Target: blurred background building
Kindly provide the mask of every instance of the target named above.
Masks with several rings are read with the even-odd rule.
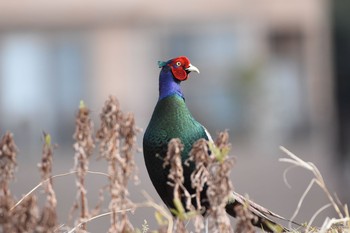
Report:
[[[183,85],[187,103],[194,116],[209,129],[213,135],[222,130],[229,129],[233,146],[232,152],[238,159],[231,178],[237,191],[249,194],[252,199],[287,217],[291,216],[303,191],[312,177],[307,171],[299,170],[288,173],[292,189],[288,189],[283,182],[283,171],[287,166],[276,161],[284,155],[277,147],[283,145],[302,158],[317,165],[331,189],[337,192],[341,201],[349,203],[350,189],[350,154],[349,67],[350,18],[347,13],[350,7],[346,0],[329,1],[309,0],[278,1],[274,0],[221,0],[205,3],[199,0],[183,1],[97,1],[93,0],[77,1],[48,1],[30,0],[20,3],[16,1],[0,1],[0,131],[12,130],[20,150],[18,177],[13,187],[19,197],[39,181],[35,165],[39,160],[42,130],[50,132],[54,141],[59,144],[56,154],[57,172],[71,169],[73,152],[71,148],[75,114],[80,100],[84,100],[91,109],[97,127],[99,113],[105,99],[111,94],[117,96],[124,110],[134,112],[139,126],[145,129],[158,96],[158,73],[157,60],[165,60],[184,54],[201,70],[201,75],[193,74]],[[327,202],[325,195],[315,187],[307,199],[297,220],[306,222],[322,206]],[[137,161],[143,180],[136,190],[145,189],[159,200],[145,175],[142,154],[137,154]],[[328,209],[318,220],[322,223],[325,216],[335,216],[334,210]],[[63,222],[67,211],[62,204],[60,216]],[[62,199],[68,208],[72,201],[64,199],[68,194],[62,193]],[[68,183],[58,181],[57,187],[65,187]],[[141,223],[146,216],[135,214]]]

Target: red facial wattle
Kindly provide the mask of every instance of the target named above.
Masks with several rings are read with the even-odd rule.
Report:
[[[188,78],[188,74],[193,70],[187,70],[188,68],[193,67],[187,57],[181,56],[182,57],[175,58],[173,59],[168,62],[168,66],[170,66],[172,73],[177,80],[182,81],[186,80]],[[198,69],[197,70],[198,72]]]
[[[188,78],[188,74],[187,73],[183,68],[184,67],[176,67],[176,68],[172,66],[171,65],[171,69],[173,76],[174,74],[174,77],[180,81],[183,81],[187,79]]]

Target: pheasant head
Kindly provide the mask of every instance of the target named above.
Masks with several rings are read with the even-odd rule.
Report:
[[[189,77],[189,73],[193,71],[199,73],[198,67],[193,66],[188,58],[184,56],[179,56],[181,57],[174,58],[170,60],[165,62],[161,61],[158,62],[159,68],[163,69],[160,71],[159,82],[159,99],[162,99],[173,94],[177,94],[183,97],[183,94],[181,90],[180,83],[181,81],[185,81]]]

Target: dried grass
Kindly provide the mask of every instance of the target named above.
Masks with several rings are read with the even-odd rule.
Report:
[[[183,169],[181,159],[181,153],[183,146],[178,139],[171,140],[168,146],[168,152],[163,165],[170,168],[169,184],[174,187],[174,208],[171,212],[177,216],[175,220],[165,207],[156,203],[150,196],[144,193],[145,201],[141,203],[134,203],[129,199],[128,186],[130,180],[136,177],[136,166],[134,160],[134,155],[137,151],[136,142],[136,136],[138,132],[133,115],[123,113],[116,98],[111,96],[106,102],[100,115],[101,124],[95,137],[99,140],[99,157],[104,159],[108,162],[107,172],[89,171],[89,162],[94,148],[93,129],[93,124],[90,118],[90,112],[82,102],[76,117],[76,130],[74,134],[75,163],[73,171],[56,175],[52,174],[54,147],[51,143],[50,135],[44,134],[42,157],[39,167],[41,182],[17,201],[13,196],[9,187],[15,175],[17,148],[12,134],[8,131],[0,140],[0,232],[87,232],[87,224],[99,218],[109,216],[111,220],[109,232],[141,232],[145,233],[151,231],[146,219],[141,230],[134,227],[128,217],[128,213],[137,208],[153,208],[158,225],[157,233],[187,232],[187,221],[193,221],[195,233],[203,232],[204,224],[202,215],[206,206],[202,206],[201,197],[203,190],[207,189],[207,197],[210,206],[207,210],[210,232],[233,232],[232,227],[225,211],[225,206],[233,190],[229,175],[234,163],[233,157],[228,156],[230,148],[228,132],[220,133],[215,143],[200,140],[194,144],[187,163],[195,163],[195,170],[191,176],[192,186],[195,191],[195,195],[191,195],[184,186]],[[290,157],[281,159],[281,161],[290,163],[293,167],[300,166],[312,172],[315,176],[302,196],[299,202],[293,218],[297,215],[303,203],[305,197],[314,184],[319,185],[331,203],[322,207],[312,216],[304,232],[350,232],[350,220],[348,207],[341,204],[337,197],[331,194],[327,187],[321,174],[314,164],[302,160],[284,148],[280,148]],[[76,175],[77,193],[77,201],[75,206],[80,209],[80,213],[77,217],[75,226],[67,229],[66,224],[58,224],[56,208],[57,204],[56,194],[54,190],[53,180],[65,176]],[[102,204],[102,198],[94,211],[89,211],[85,185],[86,174],[101,175],[106,177],[107,189],[101,188],[99,196],[103,197],[106,189],[110,195],[109,210],[103,213],[98,213]],[[244,204],[235,206],[238,221],[235,227],[235,232],[256,232],[252,224],[254,216],[251,211],[250,201]],[[320,212],[332,206],[338,214],[338,218],[327,218],[319,229],[311,226],[313,222]],[[37,198],[34,192],[42,186],[47,199],[42,208],[38,207]],[[288,168],[284,175],[287,184],[286,174],[290,169]]]
[[[320,172],[316,166],[311,162],[306,162],[301,159],[297,156],[285,148],[281,146],[280,149],[290,157],[288,158],[282,158],[278,160],[281,162],[291,163],[291,166],[285,170],[284,176],[285,183],[289,186],[286,176],[287,172],[292,168],[297,167],[301,167],[312,172],[314,177],[310,182],[300,199],[296,209],[291,219],[289,226],[291,229],[291,223],[295,218],[299,212],[305,198],[314,184],[317,184],[326,195],[330,203],[320,208],[312,217],[306,227],[305,232],[350,232],[350,218],[347,205],[342,205],[341,207],[336,203],[337,197],[336,195],[332,195],[329,190]],[[332,206],[338,215],[339,219],[333,218],[327,218],[320,229],[310,226],[319,213],[331,206]],[[335,226],[335,224],[341,224],[341,226]]]

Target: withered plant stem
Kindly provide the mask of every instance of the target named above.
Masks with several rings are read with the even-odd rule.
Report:
[[[75,151],[75,155],[74,159],[75,163],[74,166],[74,170],[77,170],[77,181],[78,195],[80,199],[80,217],[79,222],[83,222],[89,217],[88,202],[86,195],[85,181],[85,177],[88,169],[89,163],[89,159],[92,153],[95,146],[93,138],[93,124],[90,118],[90,110],[85,106],[82,102],[76,117],[76,128],[73,137],[76,140],[73,146]],[[86,231],[86,225],[82,223],[81,230]]]
[[[0,220],[0,231],[1,229],[5,232],[9,232],[13,231],[14,224],[12,215],[14,214],[9,211],[14,202],[14,198],[11,194],[9,187],[9,182],[14,179],[14,174],[16,166],[17,148],[16,143],[15,145],[13,134],[7,131],[4,136],[0,140]]]
[[[208,166],[208,170],[210,175],[207,184],[208,186],[207,195],[210,206],[208,211],[209,213],[209,228],[212,233],[221,232],[225,233],[232,232],[232,229],[230,225],[230,221],[226,213],[225,207],[227,203],[228,199],[230,195],[233,191],[233,187],[229,177],[232,168],[234,163],[233,159],[227,155],[230,147],[229,140],[229,135],[226,131],[219,134],[214,146],[212,146],[212,156],[216,159],[211,159]]]
[[[108,164],[109,186],[109,190],[111,198],[109,205],[109,208],[112,214],[111,217],[111,224],[109,232],[133,232],[133,227],[128,218],[126,211],[119,212],[119,210],[132,208],[134,205],[128,197],[128,187],[127,187],[131,174],[133,174],[135,170],[134,154],[136,150],[136,135],[138,131],[135,125],[134,115],[130,114],[124,114],[120,109],[119,103],[114,96],[110,96],[106,102],[100,115],[101,124],[96,136],[100,143],[99,148],[100,156],[106,160]]]
[[[37,228],[37,232],[53,232],[57,225],[57,215],[56,210],[57,202],[56,195],[53,188],[52,172],[53,162],[53,147],[51,143],[51,135],[44,133],[44,140],[42,152],[42,158],[41,162],[38,166],[41,174],[41,181],[50,180],[45,183],[44,189],[47,196],[47,199],[44,208],[41,212],[41,216]]]

